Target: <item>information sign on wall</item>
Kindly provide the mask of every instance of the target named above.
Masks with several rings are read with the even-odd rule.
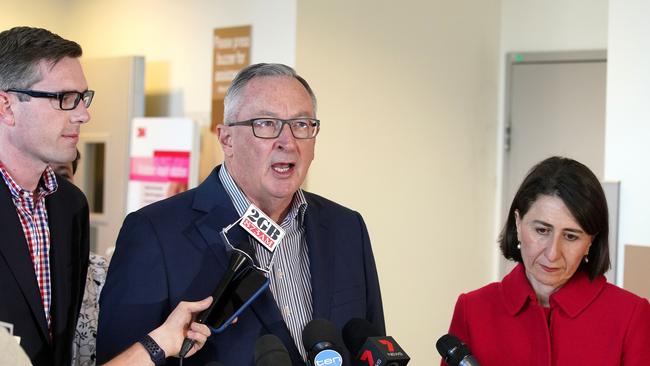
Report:
[[[216,131],[216,125],[223,122],[223,101],[227,90],[231,82],[239,71],[250,64],[251,34],[251,25],[244,26],[214,29],[213,40],[213,57],[212,110],[211,127],[212,131]]]

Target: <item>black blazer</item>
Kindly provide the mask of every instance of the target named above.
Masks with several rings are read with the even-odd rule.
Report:
[[[97,359],[100,364],[106,362],[144,335],[161,324],[180,301],[196,301],[210,295],[227,268],[228,256],[224,243],[219,239],[219,231],[236,220],[239,216],[218,177],[218,166],[207,179],[196,188],[150,205],[127,216],[120,232],[101,297],[97,345]],[[328,319],[341,329],[350,318],[365,318],[384,331],[384,322],[382,304],[376,268],[365,224],[358,213],[316,195],[305,192],[308,207],[305,216],[305,230],[309,251],[312,291],[313,317]],[[238,321],[221,334],[213,334],[203,348],[196,354],[184,361],[184,365],[205,365],[211,361],[217,360],[228,366],[253,366],[255,341],[262,335],[272,333],[279,337],[289,352],[293,365],[304,365],[271,292],[267,291],[239,316]],[[166,365],[178,365],[178,359],[170,358]]]
[[[46,321],[39,290],[28,248],[22,227],[8,188],[4,182],[0,180],[0,321],[14,324],[14,335],[21,337],[20,344],[30,358],[34,366],[69,365],[71,361],[71,347],[84,289],[89,256],[89,213],[87,200],[79,188],[57,175],[58,190],[45,198],[50,232],[50,270],[52,293],[51,313],[52,317],[52,340],[49,339]]]

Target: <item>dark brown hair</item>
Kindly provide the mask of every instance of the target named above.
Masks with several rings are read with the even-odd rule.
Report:
[[[588,255],[589,263],[581,262],[579,269],[586,271],[591,279],[603,274],[610,268],[609,248],[608,211],[606,199],[600,182],[590,169],[584,165],[572,159],[560,157],[551,157],[537,164],[531,169],[516,193],[508,213],[506,223],[499,237],[500,248],[505,258],[522,263],[521,251],[517,248],[518,241],[515,220],[515,211],[519,212],[520,217],[524,216],[536,200],[543,195],[554,196],[561,199],[584,231],[594,237]]]

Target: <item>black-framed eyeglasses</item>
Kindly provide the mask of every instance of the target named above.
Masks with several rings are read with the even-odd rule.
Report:
[[[76,108],[82,99],[87,109],[91,104],[95,92],[92,90],[87,90],[83,92],[73,91],[51,92],[38,91],[34,90],[16,89],[7,89],[6,92],[12,92],[24,94],[37,98],[44,98],[57,99],[59,102],[59,108],[62,110],[72,110]]]
[[[251,126],[255,137],[269,139],[277,138],[280,134],[284,125],[289,125],[292,135],[297,139],[310,139],[315,138],[319,131],[320,127],[320,122],[318,119],[308,118],[297,118],[285,120],[276,118],[256,118],[245,121],[225,123],[229,126]]]

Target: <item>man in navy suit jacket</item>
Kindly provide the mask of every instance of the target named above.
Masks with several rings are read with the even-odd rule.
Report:
[[[199,187],[146,207],[127,216],[121,230],[101,298],[98,338],[98,362],[103,363],[160,324],[181,300],[195,301],[210,295],[225,272],[229,257],[227,245],[220,239],[220,230],[238,220],[251,202],[288,232],[275,251],[270,272],[271,287],[238,317],[238,321],[220,334],[213,334],[200,352],[184,362],[188,365],[203,365],[216,359],[226,365],[254,365],[254,342],[262,335],[270,333],[279,337],[287,349],[294,365],[303,365],[306,353],[301,341],[301,330],[311,319],[327,318],[340,328],[351,318],[365,318],[384,331],[384,322],[379,283],[370,243],[363,219],[358,213],[323,198],[300,189],[314,155],[315,139],[321,124],[315,117],[316,99],[309,85],[288,66],[276,64],[255,64],[241,71],[233,81],[224,101],[225,124],[219,126],[219,139],[226,160]],[[270,265],[271,255],[265,248],[253,242],[257,259],[264,267]]]

